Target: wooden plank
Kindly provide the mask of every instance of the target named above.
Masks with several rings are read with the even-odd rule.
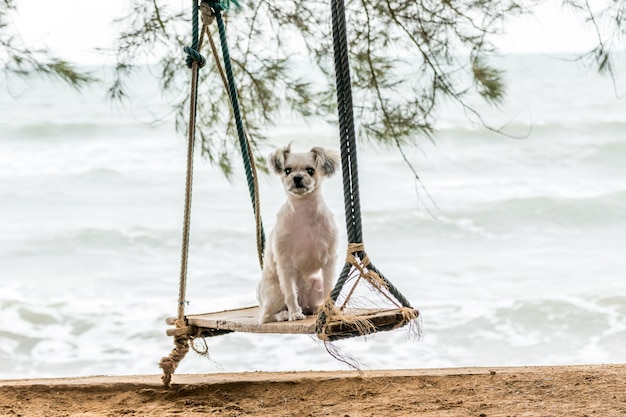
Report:
[[[373,327],[369,329],[356,325],[349,320],[344,321],[338,320],[326,323],[325,335],[318,335],[318,338],[331,341],[358,336],[362,336],[370,333],[362,333],[363,330],[373,333],[383,331],[393,330],[403,326],[408,323],[402,312],[396,309],[390,310],[373,310],[362,309],[352,313],[358,316],[360,320],[367,320]],[[416,318],[419,314],[418,310],[413,310]]]
[[[196,327],[232,331],[252,333],[302,334],[315,334],[315,315],[308,316],[303,320],[259,324],[258,320],[259,314],[259,306],[251,307],[212,313],[192,315],[187,316],[188,324]]]
[[[200,329],[208,329],[210,333],[219,334],[231,331],[254,333],[297,334],[315,334],[316,316],[312,315],[308,316],[303,320],[259,324],[258,320],[259,312],[259,306],[244,308],[211,313],[190,315],[186,316],[188,326],[194,326]],[[397,324],[402,322],[402,315],[398,310],[370,309],[353,309],[348,314],[361,316],[371,321],[378,330],[387,330],[395,328]],[[335,334],[331,339],[355,336],[354,329],[350,326],[340,321],[329,323],[329,333]],[[168,319],[168,324],[176,320]]]
[[[197,332],[197,328],[192,326],[186,326],[182,327],[179,327],[167,330],[166,333],[169,336],[192,335],[195,335]]]

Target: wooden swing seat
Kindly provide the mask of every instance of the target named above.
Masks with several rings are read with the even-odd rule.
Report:
[[[294,321],[274,322],[262,324],[258,323],[259,311],[259,306],[250,307],[203,314],[186,315],[186,326],[170,329],[166,332],[170,337],[182,334],[192,334],[196,336],[209,337],[234,332],[277,334],[316,334],[316,315],[309,315],[303,320]],[[391,330],[406,325],[406,320],[401,311],[396,309],[351,309],[348,314],[357,316],[362,319],[367,319],[374,327],[376,331]],[[327,323],[326,334],[329,339],[333,340],[361,335],[354,325],[340,320]],[[171,326],[176,324],[176,318],[167,318],[166,323]]]

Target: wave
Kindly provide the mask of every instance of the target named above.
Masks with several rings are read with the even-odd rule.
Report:
[[[534,136],[558,137],[572,131],[587,136],[587,134],[599,137],[612,134],[619,138],[623,138],[623,133],[626,128],[626,120],[583,120],[572,122],[557,121],[533,122],[516,121],[500,126],[495,124],[490,126],[494,131],[487,129],[483,126],[475,124],[470,124],[465,120],[461,120],[454,123],[449,122],[436,127],[437,135],[441,137],[458,138],[469,138],[473,137],[493,139],[499,137],[506,139],[508,134],[514,138],[524,139]],[[566,135],[566,140],[571,139],[571,135]],[[593,139],[588,142],[593,144]]]
[[[495,237],[493,236],[523,231],[525,234],[531,230],[544,232],[550,230],[559,232],[584,230],[589,231],[599,227],[622,228],[626,226],[626,219],[623,214],[626,210],[626,189],[601,195],[581,198],[541,196],[521,197],[469,204],[449,209],[443,206],[438,209],[434,208],[429,213],[417,206],[413,209],[391,210],[367,210],[363,216],[366,228],[379,235],[395,240],[406,240],[408,244],[417,237],[426,235],[439,237],[460,235],[467,236],[478,235]]]
[[[561,198],[545,196],[514,198],[488,203],[469,205],[461,210],[450,210],[442,214],[443,223],[450,233],[461,233],[466,236],[479,235],[491,237],[516,235],[525,236],[571,233],[590,233],[599,229],[616,231],[626,227],[626,219],[623,214],[626,210],[626,190],[599,196],[584,198]],[[440,233],[446,229],[439,228]]]
[[[624,168],[624,161],[626,158],[626,140],[615,140],[613,141],[608,141],[592,144],[591,149],[588,150],[582,159],[591,163],[595,163],[599,166],[604,164],[613,163],[617,163],[620,168]],[[625,124],[624,128],[626,128]]]
[[[490,305],[481,304],[479,300],[469,300],[459,307],[448,304],[427,306],[422,308],[430,313],[430,331],[437,336],[436,345],[445,350],[438,355],[453,357],[456,366],[497,363],[511,365],[546,365],[558,363],[594,363],[623,361],[624,355],[622,347],[626,340],[626,326],[623,320],[625,295],[606,296],[563,296],[552,298],[538,298],[525,300],[503,300]]]
[[[516,222],[544,224],[549,223],[561,226],[588,226],[614,224],[623,224],[626,220],[623,214],[626,209],[626,192],[625,190],[598,196],[582,198],[571,198],[540,196],[524,198],[516,198],[490,203],[481,203],[468,213],[480,217],[483,221],[490,222],[502,221],[507,223]]]
[[[150,132],[152,128],[159,128],[158,124],[152,125],[129,121],[122,121],[112,118],[92,118],[88,121],[80,122],[40,122],[9,127],[3,127],[6,131],[5,138],[19,139],[60,138],[65,139],[78,138],[109,137],[114,138],[118,136],[128,136],[128,134],[133,134]],[[112,131],[120,134],[112,135]]]
[[[180,231],[176,230],[148,230],[140,228],[134,228],[129,230],[94,228],[84,228],[67,231],[60,231],[56,233],[41,235],[32,232],[15,242],[8,257],[29,257],[44,253],[48,256],[74,256],[79,253],[83,256],[90,254],[115,254],[145,252],[149,254],[165,250],[176,253]]]
[[[623,134],[626,130],[626,121],[612,121],[608,122],[581,122],[575,125],[567,125],[555,122],[529,127],[522,124],[515,124],[506,128],[504,134],[489,131],[484,128],[461,125],[452,125],[441,129],[434,140],[435,148],[423,151],[429,162],[437,170],[443,166],[450,170],[464,169],[471,175],[498,175],[502,172],[513,173],[522,169],[531,169],[537,175],[546,175],[546,169],[555,172],[566,169],[570,171],[569,176],[585,177],[596,172],[604,172],[611,170],[617,173],[623,172],[623,162],[626,158],[626,139]],[[406,153],[412,161],[421,162],[425,158],[418,150],[407,149]]]
[[[340,341],[342,349],[355,354],[359,361],[369,366],[386,368],[436,366],[442,363],[454,366],[552,365],[560,363],[615,363],[624,361],[626,294],[608,296],[586,295],[504,299],[487,302],[467,296],[461,302],[444,297],[424,300],[419,306],[423,315],[425,335],[417,344],[406,341],[406,332],[398,331],[373,336],[365,343],[361,340]],[[38,303],[24,301],[16,302],[0,297],[0,307],[7,318],[0,326],[0,367],[4,377],[23,376],[25,372],[36,372],[38,376],[58,376],[121,372],[147,373],[154,372],[154,361],[170,350],[171,340],[163,335],[163,314],[168,308],[140,297],[125,297],[121,294],[114,302],[100,299],[80,301],[77,297]],[[276,370],[296,362],[285,362],[284,350],[272,348],[279,345],[297,345],[300,352],[305,352],[308,360],[297,366],[341,366],[330,359],[321,345],[293,336],[237,334],[210,341],[212,359],[218,361],[225,369],[250,372],[261,369]],[[184,368],[211,370],[216,365],[192,354],[183,364]],[[394,355],[384,355],[385,361],[380,363],[381,353],[394,347],[402,346]],[[249,349],[260,345],[263,349]]]

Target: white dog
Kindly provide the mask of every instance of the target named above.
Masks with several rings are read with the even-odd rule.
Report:
[[[338,233],[333,216],[322,198],[320,186],[323,178],[332,176],[339,168],[339,156],[337,152],[317,147],[312,148],[309,152],[299,153],[291,152],[290,145],[275,151],[269,157],[269,163],[274,172],[281,177],[288,199],[277,215],[277,222],[268,239],[262,278],[258,288],[258,298],[260,306],[260,323],[304,319],[306,314],[313,314],[329,294],[333,286],[337,256],[336,252]]]

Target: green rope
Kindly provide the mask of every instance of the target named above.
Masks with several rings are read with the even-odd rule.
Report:
[[[198,22],[199,12],[199,6],[197,0],[192,0],[192,45],[183,48],[184,52],[187,53],[187,58],[186,62],[188,67],[191,69],[194,61],[198,63],[199,68],[202,68],[206,63],[205,58],[198,52],[199,46],[199,26]]]
[[[254,169],[254,162],[251,155],[251,151],[246,136],[241,115],[238,96],[227,40],[225,26],[222,15],[222,11],[228,10],[231,1],[238,7],[240,7],[239,3],[235,0],[224,0],[220,1],[214,1],[209,3],[214,12],[218,27],[225,71],[228,84],[229,94],[233,111],[242,157],[246,172],[246,176],[251,200],[254,212],[259,222],[259,229],[260,248],[259,261],[262,267],[263,259],[263,254],[265,246],[265,235],[259,215],[260,208],[255,194],[257,187]]]
[[[343,177],[345,210],[347,235],[349,245],[363,243],[359,189],[356,139],[353,112],[353,103],[351,89],[350,70],[346,29],[345,6],[343,0],[331,0],[333,42],[336,83],[336,88]],[[368,262],[364,267],[378,274],[389,291],[403,307],[411,308],[408,301],[390,281],[386,279],[374,265]],[[347,280],[352,269],[352,265],[347,261],[330,295],[332,301],[336,302]],[[322,311],[318,316],[316,323],[316,330],[319,335],[326,324],[328,317]],[[368,257],[363,249],[351,254],[362,261]]]
[[[230,10],[230,6],[231,2],[235,5],[238,10],[242,8],[241,7],[240,3],[236,0],[222,0],[220,1],[214,1],[213,4],[217,5],[222,11],[227,12]]]

